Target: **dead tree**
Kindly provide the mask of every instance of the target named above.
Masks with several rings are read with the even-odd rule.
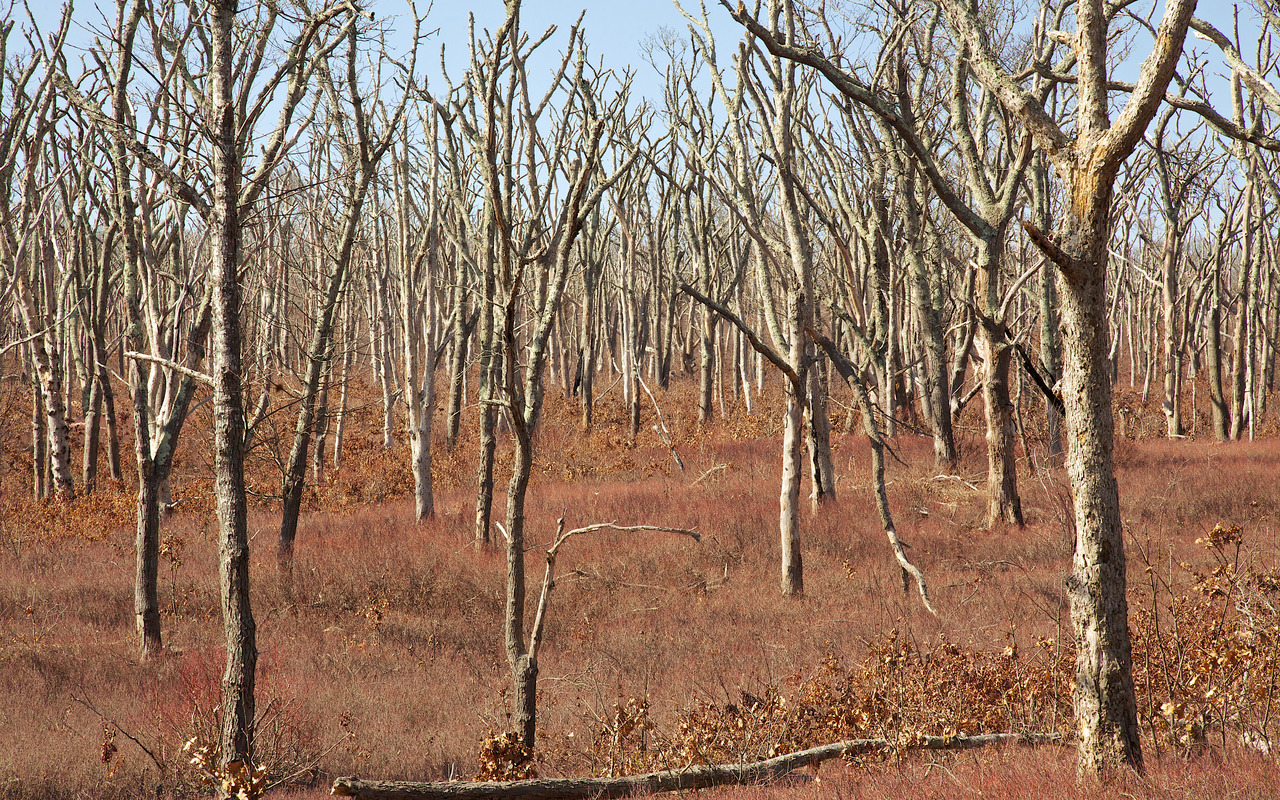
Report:
[[[482,379],[492,382],[482,401],[502,410],[511,426],[515,449],[506,502],[507,593],[503,640],[512,675],[515,726],[524,747],[533,750],[536,724],[537,665],[525,635],[525,505],[533,463],[534,431],[540,419],[544,395],[543,377],[550,339],[568,279],[577,236],[603,196],[629,169],[639,154],[633,149],[606,171],[604,153],[644,120],[625,116],[629,84],[623,82],[603,107],[596,95],[614,83],[612,75],[589,67],[579,27],[572,26],[563,55],[542,98],[531,94],[526,66],[530,54],[554,33],[554,27],[531,41],[520,26],[520,0],[507,0],[507,16],[499,30],[483,42],[473,39],[469,94],[454,93],[447,110],[473,149],[492,245],[492,268],[485,270],[483,300],[493,333],[493,343],[481,342],[481,348],[500,347],[500,353],[482,353]],[[556,118],[543,117],[553,99],[561,103]],[[480,491],[483,496],[486,482],[482,473]],[[494,370],[494,358],[500,358],[500,369]]]
[[[1053,164],[1068,199],[1054,234],[1027,225],[1028,233],[1059,270],[1064,354],[1063,388],[1069,447],[1067,467],[1074,498],[1076,541],[1072,575],[1068,583],[1078,652],[1075,700],[1081,773],[1094,774],[1111,765],[1141,763],[1131,664],[1123,539],[1114,467],[1111,383],[1107,370],[1108,335],[1106,281],[1113,184],[1119,168],[1133,150],[1160,106],[1179,59],[1195,0],[1174,0],[1166,5],[1151,55],[1143,62],[1138,81],[1115,119],[1111,119],[1107,69],[1108,30],[1112,19],[1101,0],[1084,0],[1075,5],[1076,32],[1060,36],[1075,45],[1065,68],[1075,67],[1076,98],[1074,128],[1065,129],[1049,115],[1043,100],[1009,73],[992,51],[990,33],[972,5],[961,0],[945,0],[948,20],[965,47],[973,74],[1024,127]]]
[[[209,192],[197,190],[129,126],[106,114],[63,75],[58,85],[63,95],[134,158],[161,177],[173,195],[196,210],[208,226],[211,249],[209,276],[211,291],[211,374],[202,377],[213,386],[215,488],[219,535],[219,573],[227,662],[222,683],[221,765],[251,764],[257,645],[249,592],[249,562],[244,454],[247,427],[242,395],[241,327],[242,287],[240,280],[242,221],[264,192],[269,179],[296,139],[294,115],[320,62],[345,38],[345,27],[355,24],[352,9],[346,2],[304,18],[269,75],[259,60],[238,58],[241,52],[260,52],[277,37],[277,24],[286,25],[280,8],[259,5],[253,16],[240,19],[236,0],[218,0],[207,7],[189,9],[192,23],[201,25],[203,35],[191,37],[173,27],[174,18],[154,9],[148,18],[156,50],[167,54],[171,68],[158,73],[179,81],[199,108],[215,110],[200,130],[208,149]],[[278,115],[274,125],[262,126],[263,115],[273,111]],[[259,152],[257,163],[251,165],[249,153]]]
[[[805,102],[810,86],[798,76],[795,64],[762,53],[750,39],[741,45],[736,62],[736,86],[731,94],[726,87],[704,8],[699,18],[686,12],[697,58],[706,65],[717,98],[726,111],[724,140],[726,168],[719,171],[709,156],[703,155],[696,167],[719,182],[718,192],[730,205],[752,243],[752,255],[769,332],[778,351],[768,360],[784,374],[787,403],[784,421],[779,516],[782,593],[789,596],[803,595],[803,572],[798,503],[803,467],[803,414],[822,407],[810,404],[809,372],[813,354],[803,329],[813,326],[815,301],[813,255],[803,190],[803,147],[798,121],[808,113]],[[789,39],[797,34],[795,16],[787,3],[771,3],[769,18],[773,37]],[[730,312],[724,305],[688,283],[681,290],[726,319]],[[817,475],[814,480],[827,497],[834,498],[834,475]],[[774,306],[771,280],[780,283],[786,307],[781,315]],[[767,174],[751,162],[758,157],[769,165]],[[771,194],[775,207],[767,211],[761,198]],[[735,315],[735,324],[746,332],[745,322]],[[752,330],[753,344],[761,338]],[[830,463],[825,458],[812,463]]]
[[[413,79],[419,20],[415,17],[413,35],[414,47],[404,76],[405,91],[378,130],[370,116],[368,88],[358,75],[357,60],[361,52],[361,34],[353,25],[347,28],[345,57],[320,73],[320,88],[326,102],[329,125],[325,136],[316,138],[336,149],[334,160],[344,166],[336,179],[340,198],[332,217],[337,223],[337,237],[319,236],[313,244],[322,268],[322,282],[317,286],[315,315],[305,351],[306,371],[302,384],[293,439],[283,477],[283,511],[276,556],[283,576],[290,572],[318,397],[334,353],[334,332],[342,290],[347,285],[364,205],[380,162],[397,136],[403,136],[401,125]],[[330,185],[322,179],[319,185]]]

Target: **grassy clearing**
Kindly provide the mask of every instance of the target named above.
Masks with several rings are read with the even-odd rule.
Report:
[[[611,521],[697,528],[705,538],[603,532],[577,538],[563,549],[541,663],[538,772],[543,775],[606,774],[707,761],[749,759],[848,736],[1071,729],[1069,694],[1073,669],[1063,585],[1070,558],[1065,477],[1048,463],[1032,425],[1020,473],[1026,527],[980,531],[984,463],[976,409],[967,412],[960,429],[966,456],[957,476],[936,476],[927,439],[900,434],[889,474],[894,516],[943,613],[933,618],[903,586],[871,505],[867,447],[857,436],[836,437],[837,504],[802,515],[807,597],[786,601],[777,589],[778,397],[766,395],[753,416],[741,409],[701,431],[688,413],[691,387],[680,385],[659,399],[687,470],[680,473],[646,416],[638,442],[628,441],[620,399],[605,395],[592,433],[579,432],[572,402],[553,397],[541,430],[527,536],[548,544],[561,514],[569,527]],[[289,594],[281,590],[273,558],[278,515],[270,498],[279,482],[272,436],[263,437],[251,463],[254,603],[261,651],[258,756],[285,790],[319,798],[334,775],[434,779],[476,775],[481,741],[507,728],[508,673],[500,642],[504,555],[472,548],[473,432],[436,459],[437,517],[414,525],[406,453],[382,452],[372,391],[369,404],[352,416],[344,464],[309,493]],[[1117,451],[1127,531],[1136,672],[1149,769],[1106,787],[1078,787],[1070,748],[871,758],[826,766],[780,787],[712,792],[722,797],[1139,797],[1270,796],[1280,774],[1266,748],[1280,744],[1275,709],[1280,671],[1276,521],[1280,444],[1274,439],[1225,447],[1205,442],[1123,439]],[[193,420],[179,454],[178,509],[165,523],[160,588],[167,654],[142,666],[134,653],[132,499],[125,480],[67,508],[30,502],[21,446],[25,421],[12,413],[0,422],[0,797],[17,798],[188,796],[203,791],[181,748],[193,737],[208,741],[217,722],[222,653],[204,420]],[[528,553],[529,575],[541,579],[541,551]]]

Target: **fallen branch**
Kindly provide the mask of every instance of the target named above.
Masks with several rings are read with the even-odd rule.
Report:
[[[1055,734],[988,734],[968,737],[925,736],[903,743],[887,739],[863,739],[847,740],[748,764],[692,766],[684,769],[660,771],[636,776],[601,778],[538,779],[507,782],[423,782],[367,781],[352,777],[340,777],[334,783],[331,794],[373,800],[566,800],[581,798],[617,798],[731,785],[758,784],[778,779],[797,769],[845,756],[886,749],[902,751],[967,749],[999,744],[1021,744],[1030,745],[1058,743],[1062,738]]]

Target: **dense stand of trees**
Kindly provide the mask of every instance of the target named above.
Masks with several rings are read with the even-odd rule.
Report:
[[[500,526],[509,570],[504,642],[522,744],[535,746],[537,647],[526,634],[524,509],[546,391],[576,396],[589,429],[600,373],[617,373],[635,438],[648,396],[683,372],[698,382],[697,419],[704,425],[775,380],[785,389],[779,512],[781,591],[804,593],[801,489],[806,472],[815,514],[836,499],[828,399],[837,375],[849,384],[874,449],[878,504],[895,554],[931,609],[922,573],[907,561],[885,500],[882,444],[907,426],[932,436],[937,469],[951,472],[961,455],[953,424],[969,402],[982,402],[986,432],[987,525],[1022,525],[1017,452],[1033,413],[1045,415],[1043,459],[1063,454],[1073,493],[1076,545],[1069,592],[1079,654],[1076,702],[1083,772],[1140,760],[1128,649],[1124,551],[1112,455],[1114,386],[1161,397],[1168,436],[1253,437],[1273,386],[1280,305],[1274,212],[1280,193],[1271,171],[1280,103],[1270,42],[1239,41],[1195,16],[1195,0],[1172,0],[1151,20],[1124,3],[1049,0],[1014,13],[962,0],[806,5],[786,0],[685,9],[686,31],[664,30],[648,44],[648,62],[661,73],[662,97],[639,98],[632,77],[591,54],[583,27],[526,31],[514,0],[496,31],[471,30],[465,71],[428,82],[419,72],[422,22],[410,5],[407,52],[354,0],[318,7],[122,0],[80,59],[65,45],[72,20],[43,33],[15,18],[0,26],[0,297],[5,355],[31,384],[32,493],[62,503],[99,488],[99,463],[122,478],[116,397],[127,391],[135,427],[138,651],[145,660],[163,648],[156,590],[160,526],[173,501],[172,465],[194,403],[212,403],[226,654],[222,764],[252,762],[256,644],[249,585],[244,458],[274,414],[293,416],[292,439],[281,449],[279,567],[288,580],[304,486],[340,459],[348,376],[364,362],[382,393],[384,447],[408,440],[418,520],[433,516],[432,447],[457,447],[463,417],[479,418],[474,543],[486,548]],[[492,518],[500,437],[515,446],[502,524]],[[1120,40],[1146,56],[1132,85],[1109,75]],[[741,40],[716,41],[712,12],[740,22]],[[1195,392],[1207,383],[1211,431],[1199,430]],[[81,476],[71,468],[71,423],[83,426]],[[1208,76],[1222,63],[1232,71],[1230,90],[1208,91]],[[1280,23],[1270,0],[1260,0],[1265,37]],[[1187,48],[1190,28],[1211,44]]]

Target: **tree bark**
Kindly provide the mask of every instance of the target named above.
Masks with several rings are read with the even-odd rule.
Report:
[[[1105,271],[1106,244],[1109,239],[1109,187],[1096,189],[1104,194],[1090,216],[1068,212],[1063,248],[1082,255],[1076,263],[1099,266],[1076,278],[1063,281],[1062,308],[1064,363],[1063,394],[1068,430],[1067,468],[1074,496],[1076,539],[1072,573],[1067,582],[1077,649],[1075,708],[1080,739],[1081,771],[1093,774],[1109,763],[1141,763],[1128,629],[1128,609],[1125,591],[1125,552],[1112,454],[1113,426],[1110,377],[1107,373],[1107,335]]]
[[[244,466],[245,416],[242,398],[241,325],[242,288],[238,277],[241,239],[240,206],[241,165],[232,72],[235,56],[233,29],[238,8],[237,0],[213,0],[210,5],[210,45],[209,98],[215,113],[213,136],[212,268],[210,278],[213,288],[213,393],[216,509],[219,528],[219,569],[226,663],[222,684],[221,766],[236,762],[249,765],[255,716],[256,628],[250,602],[248,537]]]

